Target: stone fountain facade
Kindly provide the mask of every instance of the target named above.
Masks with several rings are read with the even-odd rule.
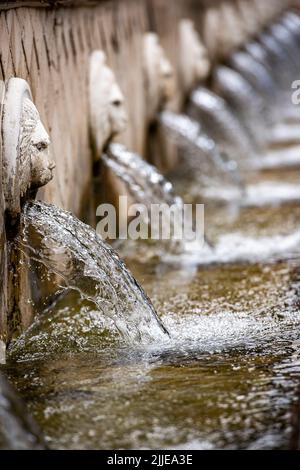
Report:
[[[54,1],[8,1],[0,4],[0,111],[2,124],[5,87],[11,77],[18,77],[27,81],[30,87],[33,101],[39,113],[41,120],[51,139],[51,157],[56,167],[53,180],[38,190],[38,197],[73,212],[78,217],[94,225],[95,210],[94,195],[91,183],[95,175],[95,160],[92,149],[89,102],[90,58],[93,51],[104,51],[107,63],[114,73],[124,97],[128,123],[126,130],[117,140],[132,150],[147,156],[149,127],[153,112],[149,117],[143,46],[145,34],[150,31],[156,33],[162,48],[172,67],[175,93],[168,105],[172,110],[179,110],[185,100],[186,89],[182,84],[182,74],[180,68],[180,39],[182,32],[179,20],[188,19],[193,20],[195,31],[189,22],[186,27],[192,37],[198,36],[203,48],[194,51],[206,51],[205,60],[214,63],[219,61],[279,14],[281,10],[295,2],[288,0],[269,0],[267,8],[262,6],[265,2],[250,0],[172,0],[172,9],[168,0]],[[19,332],[32,322],[32,314],[24,306],[20,292],[28,292],[26,273],[16,272],[13,257],[8,248],[10,222],[5,200],[5,177],[0,177],[0,265],[1,275],[0,298],[0,338],[3,344],[10,340],[12,334],[9,319],[14,309],[18,311]],[[163,168],[167,160],[169,168],[176,160],[170,148],[164,154],[155,156],[155,162]],[[109,177],[103,184],[107,186],[106,194],[120,191]],[[12,290],[17,277],[18,293],[12,299]],[[1,171],[5,157],[1,151]],[[0,134],[2,150],[4,127]]]

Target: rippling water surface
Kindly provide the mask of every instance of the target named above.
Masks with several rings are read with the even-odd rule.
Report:
[[[211,449],[215,448],[282,449],[289,447],[293,407],[297,405],[300,374],[300,336],[299,291],[300,287],[299,236],[298,232],[300,209],[295,202],[281,205],[277,203],[271,207],[238,207],[225,204],[206,207],[206,225],[211,239],[227,257],[223,260],[215,255],[203,262],[198,253],[143,262],[138,250],[125,261],[153,302],[171,337],[159,337],[155,343],[129,345],[120,335],[113,322],[96,311],[93,304],[71,291],[59,298],[11,348],[6,372],[26,400],[30,410],[43,430],[49,446],[55,448],[162,448]],[[275,182],[276,173],[259,180],[253,180],[251,184]],[[285,181],[295,183],[295,176],[288,177]]]

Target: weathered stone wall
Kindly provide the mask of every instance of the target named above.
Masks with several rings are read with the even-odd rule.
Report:
[[[148,29],[157,31],[174,67],[178,72],[178,20],[183,17],[190,17],[199,20],[207,2],[203,1],[179,0],[172,1],[172,9],[169,2],[164,0],[116,0],[110,1],[93,2],[53,2],[58,4],[65,3],[79,4],[77,8],[6,8],[0,12],[0,79],[6,80],[13,76],[24,78],[29,82],[35,103],[51,137],[52,143],[52,153],[56,163],[55,178],[45,189],[41,190],[39,196],[62,207],[70,210],[77,215],[85,214],[89,205],[92,168],[88,123],[88,64],[90,52],[96,49],[102,49],[107,53],[109,65],[113,68],[126,99],[129,121],[127,132],[118,139],[132,149],[145,156],[147,137],[147,127],[145,119],[145,98],[142,68],[142,36]],[[173,106],[178,108],[181,98],[179,86]],[[40,5],[39,1],[22,3]],[[83,3],[87,3],[92,6],[79,6]],[[8,7],[15,2],[7,2]]]
[[[102,49],[107,53],[109,65],[113,68],[126,99],[129,116],[129,124],[127,132],[118,139],[127,144],[129,148],[145,155],[147,139],[147,128],[145,120],[145,98],[142,68],[142,38],[145,31],[152,30],[157,32],[177,73],[178,71],[178,20],[183,17],[189,17],[193,19],[201,34],[203,14],[206,9],[229,1],[234,4],[237,0],[173,0],[171,6],[168,0],[115,0],[95,2],[91,1],[54,1],[44,2],[33,0],[26,2],[4,2],[0,9],[0,79],[6,80],[12,76],[16,76],[26,79],[31,87],[35,103],[48,130],[52,141],[52,153],[56,163],[55,178],[46,188],[40,191],[40,197],[80,215],[88,205],[92,172],[92,162],[88,126],[88,62],[91,51],[95,49]],[[8,8],[12,5],[44,5],[44,8]],[[178,86],[174,105],[177,109],[183,99]],[[75,5],[75,7],[46,8],[47,3],[51,5]]]
[[[147,28],[147,18],[144,4],[138,0],[130,0],[126,2],[105,2],[96,7],[47,9],[43,8],[18,8],[0,12],[0,72],[4,80],[16,76],[26,79],[30,84],[34,101],[51,136],[53,157],[56,163],[55,178],[41,193],[41,197],[73,212],[78,215],[88,198],[92,173],[92,162],[90,148],[88,124],[88,87],[89,53],[95,49],[102,49],[106,51],[109,63],[115,71],[122,89],[127,99],[130,122],[128,130],[123,139],[131,148],[141,152],[143,139],[143,82],[141,74],[141,36]]]
[[[1,148],[2,150],[1,139],[1,131],[0,133],[0,362],[1,364],[3,349],[3,343],[5,339],[4,335],[6,331],[6,304],[7,286],[6,279],[7,267],[6,258],[7,254],[6,241],[5,231],[4,216],[4,202],[2,186],[2,155]],[[1,128],[1,120],[2,110],[1,108],[2,98],[4,91],[4,83],[0,80],[0,130]]]

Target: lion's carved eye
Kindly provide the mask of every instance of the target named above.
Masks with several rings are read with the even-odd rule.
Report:
[[[116,99],[112,101],[112,105],[118,107],[120,107],[122,105],[122,101],[120,99]]]
[[[48,142],[44,141],[41,141],[33,145],[37,148],[38,151],[40,151],[44,150],[48,148]]]

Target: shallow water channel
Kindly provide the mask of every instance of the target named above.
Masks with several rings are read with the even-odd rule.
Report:
[[[74,292],[67,293],[45,312],[23,336],[11,345],[5,372],[18,390],[44,433],[48,447],[66,449],[145,448],[212,449],[216,448],[271,449],[284,449],[290,446],[292,413],[299,400],[300,368],[300,228],[300,201],[293,197],[293,202],[270,204],[270,192],[266,205],[247,204],[239,209],[234,202],[222,203],[210,200],[205,207],[206,234],[217,245],[217,255],[201,258],[201,253],[156,258],[143,262],[139,252],[134,257],[132,249],[125,261],[153,302],[172,338],[145,345],[131,345],[122,339],[111,321],[97,313],[94,306]],[[300,182],[299,172],[291,171],[282,173],[270,172],[252,178],[251,184],[271,182],[282,187],[283,182],[296,185]],[[286,188],[281,191],[289,198]]]

